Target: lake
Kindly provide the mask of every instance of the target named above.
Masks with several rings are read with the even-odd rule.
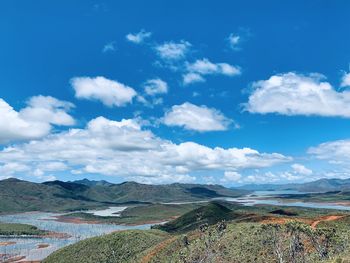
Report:
[[[17,242],[15,244],[4,246],[0,246],[0,254],[6,254],[26,256],[25,260],[41,260],[43,259],[56,250],[63,247],[77,242],[90,237],[98,236],[120,230],[137,229],[149,229],[152,224],[146,224],[134,226],[130,226],[107,224],[90,224],[86,223],[82,224],[78,224],[55,221],[55,217],[62,215],[57,213],[30,212],[11,215],[0,215],[0,222],[29,224],[36,226],[41,229],[55,232],[66,233],[72,237],[66,238],[30,238],[26,237],[12,238],[0,238],[0,242]],[[88,212],[106,215],[114,214],[121,211],[126,208],[122,207],[123,208],[111,208],[97,212],[98,211],[90,211]],[[45,248],[38,248],[38,244],[48,244],[49,246]]]
[[[229,202],[236,202],[246,206],[261,205],[291,206],[311,208],[328,209],[343,210],[350,211],[350,206],[321,202],[323,203],[313,202],[289,201],[285,201],[278,199],[272,199],[270,198],[277,197],[280,195],[294,194],[306,194],[306,192],[302,192],[291,190],[285,190],[281,191],[256,191],[251,194],[242,197],[236,198],[219,198],[225,200]]]

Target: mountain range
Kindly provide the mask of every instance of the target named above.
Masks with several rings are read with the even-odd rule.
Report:
[[[190,201],[206,200],[219,197],[236,197],[247,193],[249,191],[238,189],[231,189],[218,185],[182,184],[178,183],[165,185],[154,185],[142,184],[134,182],[127,182],[115,184],[104,181],[91,181],[86,179],[72,182],[52,181],[41,183],[35,183],[12,178],[0,181],[0,212],[45,211],[72,211],[105,207],[116,205],[135,203],[179,202]]]
[[[272,191],[289,190],[293,190],[303,192],[319,192],[346,191],[350,191],[350,179],[338,179],[334,178],[332,179],[321,179],[314,181],[305,183],[295,184],[297,183],[289,184],[250,184],[238,187],[232,189],[240,190],[257,191]]]

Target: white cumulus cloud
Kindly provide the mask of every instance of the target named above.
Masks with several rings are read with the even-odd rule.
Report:
[[[27,101],[27,106],[18,112],[5,101],[0,98],[0,143],[4,143],[12,141],[33,139],[43,137],[50,133],[52,125],[59,125],[68,126],[73,125],[76,121],[67,113],[74,105],[69,102],[59,100],[49,96],[34,96]]]
[[[225,171],[224,174],[224,176],[222,180],[224,182],[238,182],[242,179],[242,175],[235,171]]]
[[[70,109],[74,107],[74,104],[66,101],[62,101],[57,99],[50,96],[35,96],[30,98],[27,102],[28,106],[20,111],[20,116],[24,119],[28,121],[35,122],[40,122],[44,121],[44,122],[57,125],[61,125],[70,126],[75,124],[75,119],[67,113]]]
[[[215,109],[204,106],[199,106],[186,102],[180,105],[175,105],[167,112],[163,118],[163,123],[169,126],[177,126],[184,127],[185,129],[197,131],[201,132],[212,131],[218,131],[227,130],[232,121],[226,117],[219,111]]]
[[[341,80],[341,87],[350,87],[350,73],[344,73]]]
[[[158,78],[154,79],[147,80],[144,84],[144,89],[146,94],[152,96],[160,94],[164,94],[168,92],[168,84],[164,81]]]
[[[137,95],[136,91],[132,88],[117,81],[108,79],[101,76],[93,78],[87,77],[75,77],[71,79],[71,84],[75,92],[75,97],[80,99],[95,100],[99,100],[105,105],[109,107],[114,107],[112,106],[120,107],[132,102],[133,98]]]
[[[303,75],[290,72],[285,74],[275,75],[266,80],[257,81],[253,85],[253,91],[249,97],[248,103],[245,104],[245,109],[252,113],[259,113],[263,114],[270,113],[276,113],[284,115],[310,115],[329,116],[350,117],[350,91],[337,92],[328,82],[323,81],[324,77],[319,74]]]
[[[313,174],[313,171],[312,170],[308,168],[303,165],[299,164],[295,164],[291,165],[292,168],[295,173],[302,175],[309,175]]]
[[[28,167],[37,174],[32,175],[45,180],[46,176],[54,176],[56,171],[74,171],[74,173],[90,173],[121,177],[127,180],[158,183],[180,181],[194,181],[192,172],[220,170],[225,171],[237,171],[241,169],[267,167],[281,163],[290,161],[292,158],[276,153],[261,153],[251,148],[222,148],[218,147],[212,148],[192,142],[186,142],[179,144],[155,136],[151,131],[143,129],[137,120],[132,119],[117,121],[110,120],[103,117],[99,117],[90,121],[84,129],[73,129],[53,134],[41,139],[6,147],[0,151],[0,167],[17,167],[18,175]]]
[[[350,160],[350,139],[346,139],[348,140],[339,140],[326,142],[314,147],[310,147],[308,150],[308,153],[314,156],[319,159],[326,160],[328,160],[334,163],[348,163]]]
[[[187,73],[183,75],[183,84],[186,85],[193,83],[201,82],[205,82],[205,80],[200,74],[196,73],[192,73],[194,72],[190,73]]]

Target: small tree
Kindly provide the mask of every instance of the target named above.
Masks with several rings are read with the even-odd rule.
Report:
[[[309,226],[303,223],[296,221],[291,221],[286,223],[286,230],[290,237],[289,240],[289,262],[294,263],[304,263],[305,261],[305,245],[304,247],[305,234],[308,230]]]
[[[283,245],[284,241],[283,236],[282,229],[281,225],[277,224],[265,224],[263,225],[262,226],[262,231],[266,233],[268,238],[267,238],[264,242],[269,244],[272,248],[274,254],[276,258],[279,263],[285,263],[284,256],[284,250]]]

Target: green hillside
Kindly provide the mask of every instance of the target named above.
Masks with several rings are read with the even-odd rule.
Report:
[[[47,233],[48,232],[39,229],[35,226],[30,225],[26,224],[10,223],[4,223],[0,222],[0,236],[9,236],[28,235],[35,235],[33,236],[43,235]]]
[[[64,211],[94,208],[103,206],[103,204],[88,199],[82,196],[75,194],[75,190],[69,189],[56,185],[34,183],[15,179],[0,180],[0,212],[11,212],[34,211]]]
[[[232,211],[223,205],[215,202],[212,202],[207,205],[200,207],[189,212],[174,220],[162,225],[158,225],[153,227],[161,230],[172,233],[179,232],[184,232],[196,229],[201,225],[206,224],[211,225],[216,223],[222,220],[228,220],[234,218],[235,216]]]
[[[130,231],[123,231],[110,234],[100,237],[90,238],[56,251],[43,261],[43,263],[114,263],[118,262],[122,263],[133,263],[138,262],[147,254],[148,250],[169,237],[166,233],[155,230],[144,231],[132,230]]]
[[[168,226],[178,226],[180,230],[193,229],[170,234],[158,230],[136,231],[124,231],[85,240],[55,252],[42,263],[88,263],[92,262],[109,263],[133,262],[138,263],[159,263],[166,262],[193,263],[197,262],[214,263],[250,263],[254,262],[261,263],[286,263],[290,262],[297,263],[345,263],[349,257],[350,251],[349,238],[350,240],[349,218],[348,214],[328,214],[327,216],[318,214],[318,210],[313,210],[305,217],[286,216],[281,211],[277,211],[277,216],[271,214],[277,210],[270,211],[270,216],[255,208],[258,214],[250,214],[257,219],[260,214],[260,221],[249,222],[249,218],[235,217],[231,221],[226,217],[227,221],[220,220],[232,211],[217,203],[212,203],[200,209],[196,209],[169,223]],[[192,227],[190,220],[194,220],[198,213],[202,213],[202,222],[214,223],[205,227]]]

